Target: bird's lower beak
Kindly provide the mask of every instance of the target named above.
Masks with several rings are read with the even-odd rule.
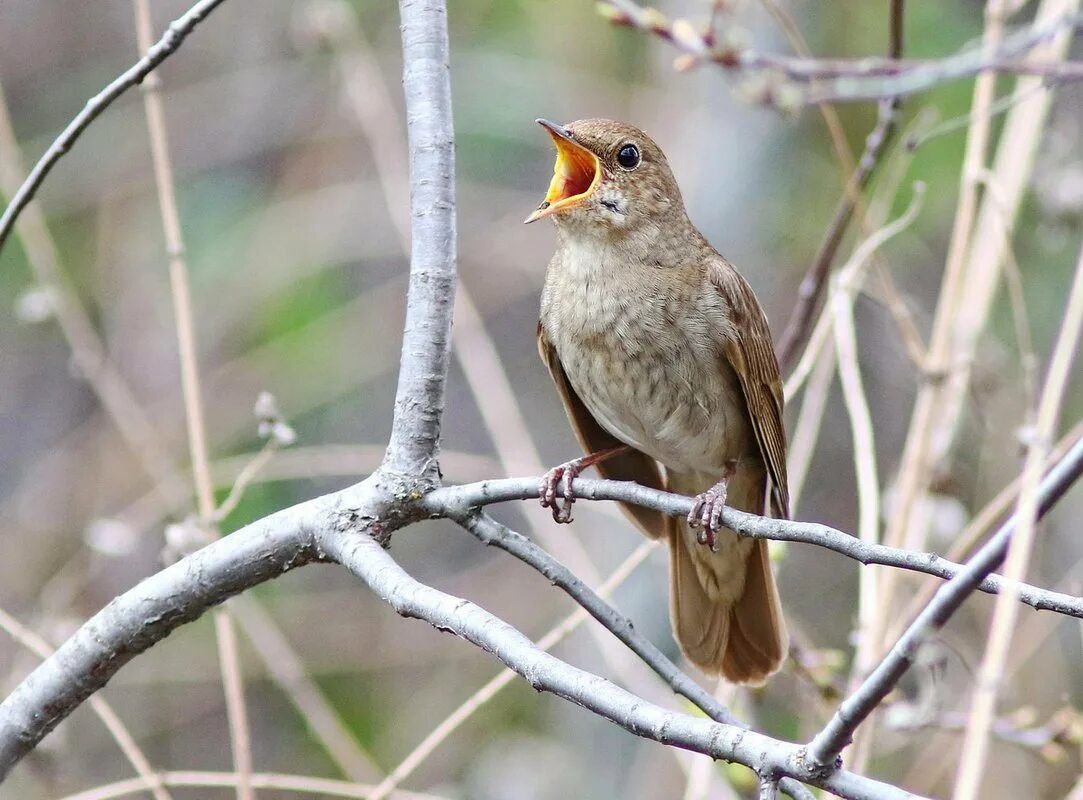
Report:
[[[535,120],[548,131],[554,142],[557,152],[553,175],[545,200],[524,222],[530,223],[575,205],[590,195],[599,180],[601,170],[598,158],[590,151],[576,142],[569,131],[560,125],[544,119]]]

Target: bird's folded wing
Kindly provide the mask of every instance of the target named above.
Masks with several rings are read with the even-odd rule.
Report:
[[[624,444],[603,428],[586,407],[571,385],[557,353],[546,337],[543,327],[539,323],[537,335],[539,352],[558,390],[575,435],[587,454]],[[658,464],[651,458],[638,450],[632,449],[627,453],[606,460],[596,465],[602,477],[618,480],[632,481],[651,488],[664,489],[664,484]],[[632,504],[621,504],[625,511],[649,538],[656,539],[664,535],[665,530],[663,514]]]
[[[755,436],[771,482],[776,514],[784,518],[789,516],[785,431],[783,421],[783,386],[767,320],[762,309],[751,288],[732,266],[720,257],[711,267],[709,274],[711,283],[723,296],[731,311],[731,324],[718,327],[723,353],[739,377]]]

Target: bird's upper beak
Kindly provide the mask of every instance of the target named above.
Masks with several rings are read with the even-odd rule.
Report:
[[[556,123],[543,119],[536,119],[537,123],[544,127],[553,139],[557,152],[554,168],[554,174],[544,201],[524,222],[530,223],[572,206],[589,196],[598,182],[601,172],[599,160],[592,152],[575,141],[570,131]]]

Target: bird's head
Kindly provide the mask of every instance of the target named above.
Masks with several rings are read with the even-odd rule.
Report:
[[[553,177],[544,201],[524,222],[528,223],[550,216],[558,226],[614,235],[663,223],[675,215],[684,216],[682,199],[671,170],[661,149],[642,131],[628,124],[606,119],[582,120],[563,126],[544,119],[537,119],[553,139],[557,151]]]

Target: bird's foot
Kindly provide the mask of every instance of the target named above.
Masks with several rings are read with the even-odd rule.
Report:
[[[567,462],[550,469],[543,477],[538,490],[542,508],[551,508],[554,521],[565,524],[572,522],[571,509],[576,499],[573,486],[574,479],[589,467],[630,450],[628,446],[623,445],[599,451]],[[564,483],[561,502],[557,501],[557,487],[563,479]]]
[[[716,535],[721,525],[721,519],[727,498],[729,482],[736,470],[736,465],[731,462],[727,465],[721,480],[707,491],[696,496],[687,520],[690,527],[697,531],[697,542],[710,548],[713,553],[718,551]]]

